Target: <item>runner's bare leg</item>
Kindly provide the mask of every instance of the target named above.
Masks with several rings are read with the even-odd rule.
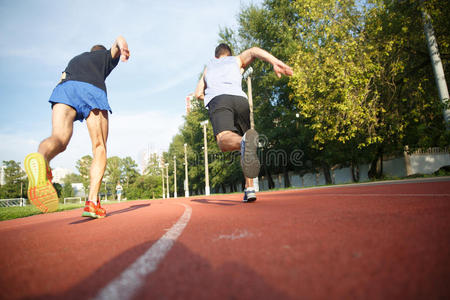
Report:
[[[86,120],[88,129],[92,144],[93,158],[90,173],[90,183],[89,200],[93,201],[97,201],[102,179],[106,168],[107,156],[106,144],[108,135],[108,112],[104,110],[93,109]]]
[[[65,150],[71,138],[73,131],[73,123],[75,119],[76,115],[76,111],[71,107],[67,105],[59,103],[57,103],[53,106],[52,113],[52,132],[51,136],[42,141],[39,146],[38,152],[42,154],[47,162],[51,161],[54,157]]]

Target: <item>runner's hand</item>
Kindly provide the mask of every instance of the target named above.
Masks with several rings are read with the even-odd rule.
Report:
[[[282,74],[286,75],[287,76],[291,76],[293,75],[293,71],[292,68],[280,61],[279,60],[273,64],[273,67],[276,74],[278,78],[281,78]]]
[[[128,60],[130,56],[130,51],[129,53],[128,45],[125,39],[121,36],[117,39],[117,47],[119,48],[120,52],[120,60],[124,62]]]

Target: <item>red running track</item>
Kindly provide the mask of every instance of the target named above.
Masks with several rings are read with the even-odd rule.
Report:
[[[409,181],[392,184],[370,184],[259,193],[257,202],[246,204],[241,202],[242,194],[130,202],[106,205],[108,217],[100,220],[90,220],[80,217],[81,209],[0,222],[0,299],[91,299],[99,296],[101,292],[148,251],[191,208],[192,213],[187,225],[165,256],[159,259],[156,269],[145,274],[140,282],[126,298],[135,299],[393,299],[449,299],[450,292],[450,177],[437,180]]]

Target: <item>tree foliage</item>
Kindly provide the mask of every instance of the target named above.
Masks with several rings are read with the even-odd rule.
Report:
[[[25,172],[21,168],[20,163],[12,160],[7,161],[3,161],[4,174],[4,178],[5,184],[0,186],[0,199],[17,198],[26,197],[26,192],[28,184]]]
[[[81,177],[81,181],[83,185],[86,194],[87,194],[89,189],[90,183],[90,169],[92,162],[92,158],[90,155],[86,155],[79,159],[76,163],[76,167]]]
[[[428,1],[354,0],[267,0],[260,6],[252,5],[242,8],[238,16],[238,28],[221,28],[218,41],[230,44],[235,55],[252,46],[261,47],[294,67],[294,77],[278,79],[274,74],[271,65],[257,60],[252,64],[254,71],[252,75],[255,127],[263,138],[261,153],[262,168],[261,175],[268,179],[269,187],[273,187],[272,174],[285,173],[285,185],[289,185],[287,173],[291,171],[302,173],[323,169],[328,183],[331,183],[330,170],[332,166],[349,165],[354,169],[354,180],[358,180],[357,168],[360,163],[372,162],[371,175],[380,176],[381,171],[376,163],[385,155],[402,153],[406,145],[410,148],[438,146],[447,147],[450,140],[442,116],[443,108],[438,98],[423,30],[422,10],[426,9],[432,19],[447,78],[448,78],[449,34],[448,6],[445,1],[432,0]],[[182,141],[173,139],[178,144],[187,143],[191,154],[196,153],[197,158],[201,159],[202,131],[198,122],[208,117],[201,108],[186,117],[185,123],[180,131]],[[233,185],[241,180],[239,166],[213,161],[209,166],[212,186]],[[202,188],[204,167],[201,163],[190,168],[190,182],[194,191]],[[212,137],[208,137],[208,146],[211,152],[218,150]],[[291,153],[299,154],[301,161],[294,163]],[[277,153],[282,153],[287,160],[278,160]]]

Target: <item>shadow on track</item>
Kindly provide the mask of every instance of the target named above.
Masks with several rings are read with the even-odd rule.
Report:
[[[138,209],[150,206],[152,204],[141,204],[137,205],[131,205],[130,207],[115,211],[111,212],[112,213],[107,213],[107,217],[109,217],[118,214],[124,213]],[[97,219],[90,218],[89,216],[89,218],[85,218],[81,220],[75,221],[69,224],[71,225],[84,223],[92,221]]]
[[[196,202],[204,204],[209,204],[225,206],[233,206],[243,202],[241,201],[231,200],[227,200],[209,199],[194,199],[190,201],[192,202]]]
[[[136,291],[133,299],[255,299],[291,299],[289,296],[278,290],[275,284],[265,280],[251,268],[236,262],[228,262],[219,266],[213,266],[210,262],[188,248],[180,242],[176,242],[168,254],[159,265],[156,271],[147,276],[144,280],[144,285]],[[65,291],[61,293],[38,295],[31,298],[21,298],[26,299],[52,300],[61,299],[69,300],[90,299],[95,297],[99,291],[118,276],[139,257],[145,253],[156,241],[150,241],[136,246],[122,253],[92,272],[89,277],[81,278],[78,284],[70,287]]]

